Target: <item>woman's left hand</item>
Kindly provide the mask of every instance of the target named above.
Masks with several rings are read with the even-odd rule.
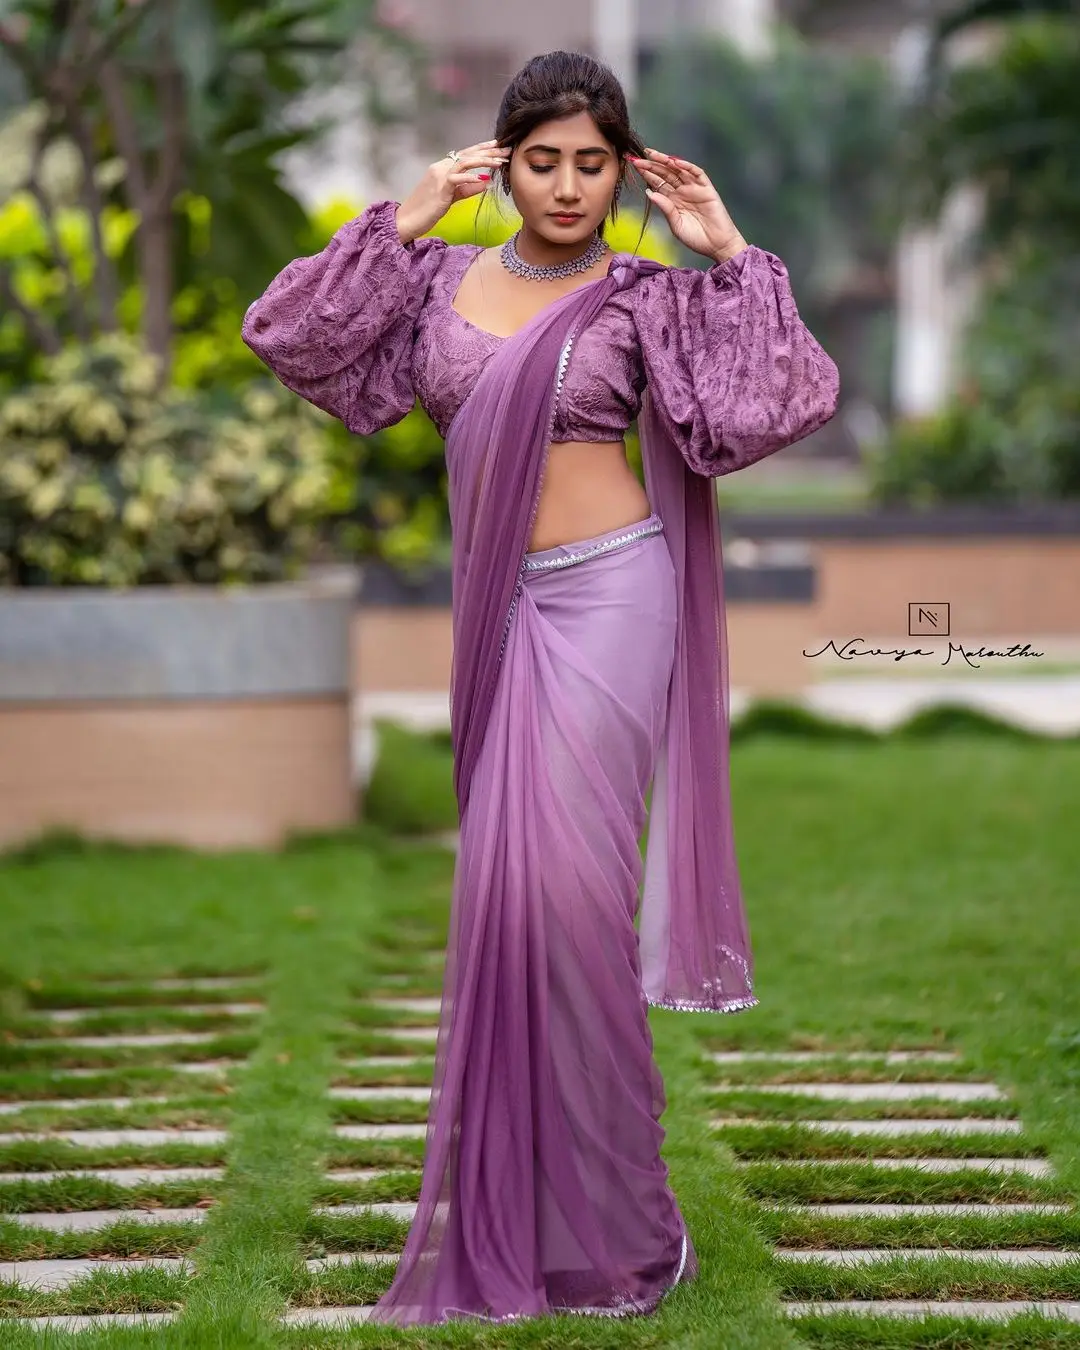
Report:
[[[651,190],[650,199],[663,213],[675,237],[687,247],[719,262],[734,256],[748,245],[734,224],[725,206],[704,170],[686,160],[646,147],[647,159],[628,157]]]

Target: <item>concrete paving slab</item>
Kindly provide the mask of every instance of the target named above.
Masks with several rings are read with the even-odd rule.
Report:
[[[60,1023],[74,1021],[91,1016],[123,1012],[128,1013],[142,1012],[160,1014],[166,1013],[173,1014],[177,1013],[206,1015],[223,1014],[242,1016],[256,1015],[265,1012],[267,1006],[261,1002],[235,1002],[231,1003],[185,1004],[166,1005],[156,1004],[127,1004],[35,1010],[31,1015],[47,1021]]]
[[[1034,1158],[878,1158],[738,1159],[736,1165],[742,1167],[769,1165],[817,1167],[855,1165],[867,1165],[884,1170],[910,1169],[932,1173],[947,1173],[971,1171],[984,1171],[1003,1174],[1016,1173],[1034,1177],[1051,1177],[1054,1173],[1049,1160]]]
[[[23,1172],[0,1172],[0,1186],[13,1182],[46,1182],[70,1178],[87,1178],[124,1186],[156,1185],[176,1181],[204,1181],[217,1180],[223,1177],[225,1169],[220,1167],[161,1167],[157,1168],[115,1168],[67,1169],[53,1171]]]
[[[111,1273],[121,1273],[153,1267],[175,1273],[189,1274],[194,1270],[194,1264],[187,1258],[150,1257],[150,1258],[101,1259],[85,1258],[0,1262],[0,1282],[14,1283],[44,1292],[68,1288],[77,1281],[99,1270]]]
[[[280,1319],[285,1325],[310,1326],[324,1326],[344,1328],[366,1321],[370,1315],[372,1305],[352,1305],[337,1307],[325,1307],[295,1308],[287,1310]]]
[[[326,1181],[338,1181],[342,1182],[359,1181],[365,1181],[388,1175],[393,1171],[404,1169],[381,1168],[370,1168],[348,1169],[330,1169],[323,1174]]]
[[[733,1090],[749,1090],[778,1095],[795,1095],[825,1100],[861,1102],[878,1100],[885,1101],[944,1100],[961,1102],[1007,1100],[1007,1095],[996,1084],[987,1082],[831,1083],[806,1083],[739,1085]]]
[[[175,1073],[192,1074],[219,1075],[247,1065],[247,1061],[242,1059],[220,1059],[203,1061],[175,1061],[160,1065],[125,1065],[94,1067],[51,1067],[47,1071],[50,1078],[67,1079],[90,1078],[108,1074],[122,1073],[132,1069],[153,1068]],[[70,1044],[70,1040],[63,1043]]]
[[[352,1069],[370,1069],[375,1070],[384,1068],[413,1066],[431,1057],[417,1053],[412,1055],[388,1056],[377,1056],[362,1058],[357,1058],[341,1061],[341,1067]]]
[[[0,1137],[1,1142],[48,1142],[59,1141],[87,1147],[106,1147],[134,1145],[152,1147],[173,1143],[217,1145],[227,1141],[228,1131],[221,1129],[133,1129],[95,1129],[5,1132]]]
[[[1050,1267],[1080,1262],[1080,1252],[1043,1249],[956,1249],[952,1248],[815,1250],[776,1248],[773,1254],[782,1260],[799,1263],[818,1262],[835,1266],[857,1266],[889,1261],[899,1257],[905,1260],[947,1258],[976,1261],[996,1261],[1008,1266],[1023,1267]]]
[[[382,1035],[398,1039],[430,1042],[434,1048],[437,1041],[438,1031],[438,1026],[422,1027],[365,1027],[361,1029],[368,1034]]]
[[[342,1253],[328,1253],[324,1258],[312,1258],[305,1262],[306,1268],[314,1274],[328,1268],[360,1264],[374,1265],[383,1262],[397,1263],[400,1254],[396,1252],[344,1252]]]
[[[366,1005],[405,1012],[432,1013],[438,1014],[441,1008],[441,998],[433,996],[423,997],[389,997],[365,999],[361,1001]]]
[[[365,1086],[363,1087],[330,1087],[329,1094],[332,1098],[340,1100],[361,1101],[383,1100],[390,1098],[415,1102],[424,1102],[430,1099],[432,1088],[422,1086]]]
[[[375,1203],[351,1203],[335,1205],[313,1206],[313,1212],[321,1216],[342,1218],[351,1217],[362,1217],[369,1214],[377,1214],[397,1219],[410,1221],[414,1218],[417,1208],[417,1202],[379,1202]]]
[[[16,1325],[21,1329],[41,1330],[52,1329],[73,1332],[87,1330],[102,1330],[122,1326],[133,1326],[140,1327],[166,1324],[177,1320],[178,1312],[142,1312],[71,1315],[53,1315],[12,1319],[12,1325]]]
[[[761,1204],[760,1208],[785,1214],[840,1218],[871,1217],[885,1218],[944,1217],[1011,1217],[1017,1215],[1057,1215],[1074,1213],[1074,1207],[1068,1204],[1035,1202],[993,1203],[965,1202],[961,1203],[855,1203],[796,1204]]]
[[[800,1121],[753,1118],[714,1118],[710,1123],[717,1128],[742,1127],[799,1127],[819,1132],[887,1137],[936,1133],[955,1135],[990,1134],[1020,1134],[1024,1131],[1020,1120],[1008,1118],[957,1117],[941,1119],[836,1120],[810,1119]]]
[[[8,1214],[6,1219],[22,1226],[56,1232],[92,1232],[120,1222],[136,1222],[140,1224],[203,1222],[208,1212],[208,1208],[169,1208],[56,1212],[35,1212]]]
[[[21,1045],[37,1044],[60,1047],[71,1046],[106,1049],[117,1047],[139,1047],[150,1048],[186,1044],[204,1044],[220,1038],[226,1032],[221,1030],[204,1032],[179,1032],[134,1034],[120,1033],[107,1035],[20,1037]]]
[[[263,974],[240,974],[194,977],[175,976],[169,977],[159,977],[148,980],[135,976],[122,978],[107,978],[94,981],[104,991],[111,989],[142,988],[148,987],[161,990],[180,989],[188,988],[209,990],[231,988],[235,986],[256,985],[263,983],[267,977]]]
[[[149,1095],[140,1097],[51,1098],[45,1099],[26,1099],[16,1102],[0,1103],[0,1115],[10,1115],[33,1109],[72,1110],[88,1107],[100,1106],[121,1109],[144,1103],[161,1104],[170,1101],[169,1095]]]
[[[353,1140],[391,1139],[398,1138],[426,1138],[428,1125],[419,1123],[409,1124],[359,1124],[351,1125],[345,1124],[334,1126],[335,1137]]]
[[[817,1063],[823,1061],[835,1061],[858,1063],[883,1060],[890,1064],[927,1063],[947,1063],[959,1061],[962,1057],[958,1052],[950,1051],[909,1050],[885,1052],[797,1051],[740,1051],[712,1052],[706,1057],[713,1062],[723,1064],[756,1063]]]
[[[932,1317],[973,1319],[980,1321],[1005,1322],[1022,1315],[1036,1314],[1049,1318],[1080,1323],[1080,1302],[1011,1300],[998,1302],[968,1301],[934,1301],[868,1300],[863,1301],[805,1302],[786,1302],[782,1306],[788,1316],[830,1316],[841,1312],[883,1317],[922,1318]]]

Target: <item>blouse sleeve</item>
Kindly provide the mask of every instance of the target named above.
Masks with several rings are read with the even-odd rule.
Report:
[[[643,279],[634,290],[641,292],[635,313],[650,398],[666,430],[674,437],[691,469],[711,478],[736,471],[812,433],[835,415],[839,390],[838,369],[799,318],[785,264],[774,255],[752,244],[731,258],[706,270],[669,267]]]
[[[355,434],[371,434],[395,423],[413,409],[416,395],[410,377],[414,325],[447,243],[438,237],[421,237],[403,245],[395,224],[396,200],[380,200],[340,227],[320,253],[292,260],[248,308],[242,324],[242,339],[290,390],[338,418]]]

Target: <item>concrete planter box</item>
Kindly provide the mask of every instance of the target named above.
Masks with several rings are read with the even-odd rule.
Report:
[[[314,572],[303,581],[236,588],[153,586],[116,590],[81,588],[0,589],[0,848],[30,839],[51,827],[68,827],[92,837],[215,848],[276,846],[290,831],[339,827],[354,820],[358,807],[351,766],[351,625],[360,578],[357,568],[341,567]]]

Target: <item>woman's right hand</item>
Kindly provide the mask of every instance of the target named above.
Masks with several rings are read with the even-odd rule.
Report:
[[[490,169],[507,161],[510,150],[498,147],[496,139],[492,139],[460,150],[456,162],[445,156],[429,165],[418,185],[399,206],[395,216],[399,234],[404,244],[428,232],[455,202],[474,196],[486,189],[489,181],[478,178],[472,171],[480,167]]]

